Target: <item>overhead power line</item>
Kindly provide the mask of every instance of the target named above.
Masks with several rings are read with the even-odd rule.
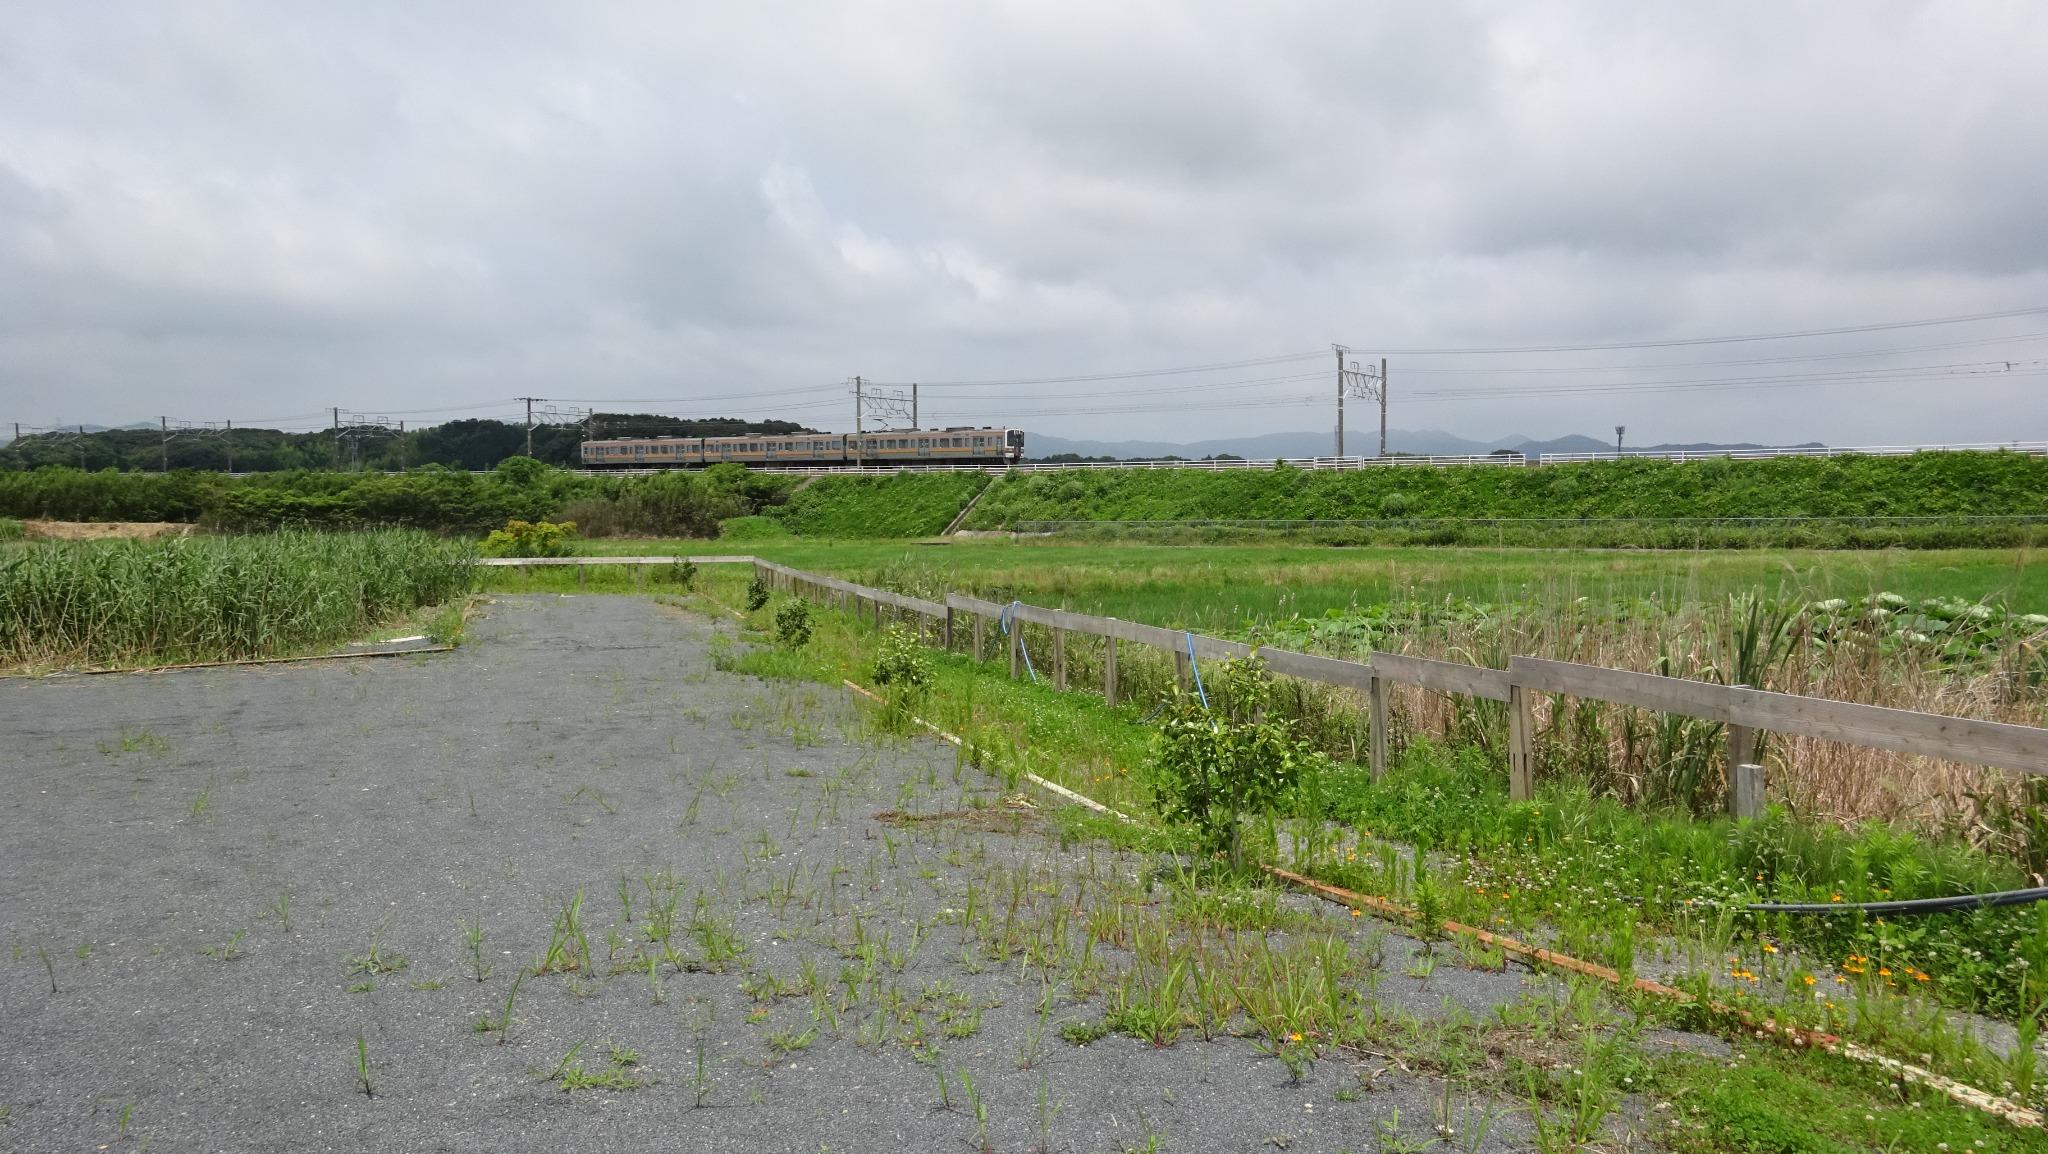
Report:
[[[1384,355],[1481,355],[1623,350],[1759,342],[1910,329],[2048,314],[2048,305],[2025,308],[1955,316],[1770,333],[1621,342],[1524,346],[1375,348],[1375,352]]]

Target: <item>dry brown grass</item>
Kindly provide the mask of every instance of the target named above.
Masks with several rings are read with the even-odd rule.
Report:
[[[101,540],[122,538],[149,539],[170,536],[191,536],[196,529],[192,524],[161,522],[74,522],[43,520],[27,520],[22,522],[25,538],[45,540]]]

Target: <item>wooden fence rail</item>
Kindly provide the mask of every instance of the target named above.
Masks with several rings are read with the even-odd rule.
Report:
[[[972,652],[982,661],[988,622],[1004,632],[1012,677],[1023,672],[1022,623],[1053,631],[1053,682],[1066,688],[1066,634],[1100,637],[1105,641],[1104,696],[1111,705],[1118,699],[1117,646],[1126,642],[1171,653],[1180,683],[1187,684],[1191,660],[1240,658],[1256,653],[1270,672],[1367,694],[1371,772],[1378,777],[1386,770],[1387,691],[1392,684],[1501,702],[1508,706],[1510,794],[1519,801],[1533,797],[1533,694],[1572,696],[1716,721],[1726,725],[1730,809],[1738,818],[1759,816],[1764,802],[1762,771],[1753,761],[1758,733],[1767,731],[2048,776],[2048,729],[1896,709],[1536,658],[1512,657],[1506,670],[1378,651],[1362,662],[1274,649],[1144,624],[1015,602],[1007,605],[955,593],[938,603],[808,573],[755,558],[756,575],[772,586],[871,613],[879,624],[889,608],[938,622],[943,644],[953,646],[957,619],[964,614],[972,620]]]

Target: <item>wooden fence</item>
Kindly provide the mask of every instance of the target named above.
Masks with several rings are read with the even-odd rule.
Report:
[[[1272,673],[1364,692],[1368,696],[1371,773],[1379,777],[1387,767],[1386,728],[1388,689],[1395,684],[1501,702],[1508,706],[1510,793],[1518,801],[1534,796],[1532,695],[1540,693],[1585,698],[1721,722],[1726,726],[1730,810],[1737,817],[1755,817],[1763,811],[1764,771],[1754,762],[1757,734],[1767,731],[2030,773],[2048,775],[2048,729],[1896,709],[1536,658],[1512,657],[1506,670],[1377,651],[1364,663],[1260,647],[1256,653]],[[1069,633],[1105,639],[1104,694],[1110,705],[1118,700],[1117,647],[1125,642],[1171,653],[1181,685],[1187,684],[1192,659],[1246,657],[1255,651],[1248,644],[1111,618],[952,594],[939,603],[827,578],[755,558],[756,576],[768,585],[873,615],[879,625],[891,610],[920,615],[938,626],[943,646],[951,649],[962,614],[971,620],[973,655],[985,660],[988,625],[1004,621],[1044,626],[1052,631],[1052,683],[1066,689],[1065,639]],[[1012,677],[1022,673],[1021,629],[1004,630]]]

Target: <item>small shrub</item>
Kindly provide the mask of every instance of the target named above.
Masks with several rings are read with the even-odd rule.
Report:
[[[514,519],[507,522],[503,529],[495,530],[486,537],[479,550],[485,555],[495,557],[559,557],[569,555],[576,526],[573,521],[551,522],[544,521],[534,522]]]
[[[666,575],[668,581],[686,591],[693,590],[699,571],[697,563],[689,560],[677,560],[671,564]]]
[[[890,688],[893,693],[915,694],[929,687],[935,678],[930,658],[912,630],[900,624],[891,626],[887,633],[872,676],[876,684]]]
[[[1177,694],[1167,707],[1154,738],[1146,775],[1162,816],[1193,825],[1206,849],[1229,852],[1233,861],[1241,861],[1240,819],[1243,814],[1274,811],[1306,773],[1320,771],[1328,762],[1296,734],[1293,721],[1270,709],[1272,689],[1259,660],[1252,658],[1222,663],[1216,672],[1213,707],[1187,694]]]
[[[749,587],[747,595],[747,609],[751,612],[758,611],[767,605],[771,597],[770,589],[763,580],[757,577]]]
[[[812,629],[810,605],[801,599],[792,599],[780,607],[775,614],[776,635],[778,643],[787,648],[802,648],[810,640]]]
[[[13,518],[0,518],[0,541],[10,541],[22,539],[25,535],[25,527],[21,521]]]

